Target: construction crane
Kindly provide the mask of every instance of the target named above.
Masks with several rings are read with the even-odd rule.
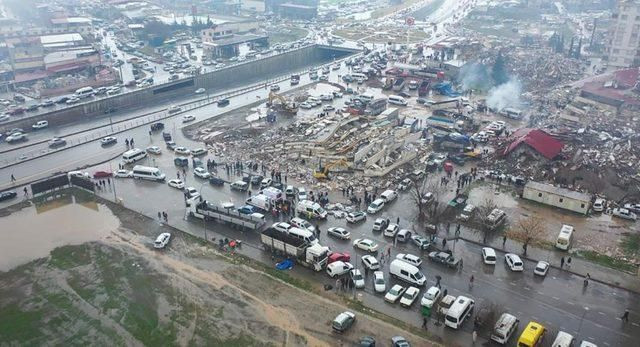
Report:
[[[321,159],[319,160],[318,169],[314,170],[313,174],[314,178],[319,179],[327,179],[329,176],[329,172],[332,168],[340,166],[349,168],[348,167],[350,166],[348,162],[346,160],[342,159],[337,160],[332,162],[328,164],[323,167]]]
[[[292,102],[288,102],[285,98],[278,94],[273,91],[271,91],[268,96],[268,101],[267,106],[278,110],[284,112],[294,115],[297,113],[298,109],[297,105]],[[275,101],[280,102],[276,104]]]

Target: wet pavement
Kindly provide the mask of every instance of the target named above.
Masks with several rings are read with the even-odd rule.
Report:
[[[63,194],[54,199],[36,202],[10,214],[0,217],[0,267],[0,271],[7,271],[15,267],[43,257],[47,257],[50,251],[57,247],[68,245],[76,245],[100,239],[119,226],[119,221],[107,207],[101,204],[97,204],[91,196],[87,199],[69,194]]]

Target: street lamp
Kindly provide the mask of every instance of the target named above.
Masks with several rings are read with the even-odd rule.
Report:
[[[584,311],[581,317],[580,324],[578,332],[579,334],[581,331],[581,330],[584,318],[585,317],[587,312],[589,311],[589,307],[584,306]]]
[[[206,242],[208,242],[207,232],[206,221],[207,216],[204,213],[203,215],[203,219],[204,237]],[[203,181],[199,189],[199,199],[202,200],[203,200],[202,195],[202,189],[206,181]]]

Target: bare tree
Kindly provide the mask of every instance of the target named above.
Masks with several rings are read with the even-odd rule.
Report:
[[[478,206],[478,218],[476,218],[476,226],[477,226],[476,230],[480,230],[483,234],[483,243],[486,243],[487,238],[489,234],[495,230],[488,226],[485,222],[487,217],[497,206],[493,199],[490,197],[486,197],[483,203]]]
[[[526,255],[528,246],[531,241],[535,239],[539,239],[543,235],[546,230],[545,224],[543,219],[533,215],[519,220],[518,224],[518,228],[522,238],[524,255]]]
[[[474,319],[474,328],[477,332],[486,336],[491,332],[498,317],[500,310],[499,306],[493,302],[488,300],[485,300],[480,304]]]
[[[440,185],[436,179],[425,179],[420,182],[418,181],[413,181],[411,187],[411,198],[418,211],[418,222],[426,222],[435,226],[434,230],[427,228],[427,232],[437,234],[437,227],[440,223],[446,211],[447,204],[441,200],[445,192],[444,188]]]

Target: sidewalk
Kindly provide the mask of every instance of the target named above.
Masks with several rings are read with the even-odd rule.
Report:
[[[463,240],[496,249],[498,251],[517,253],[521,258],[536,262],[542,260],[549,262],[552,267],[560,269],[561,258],[565,256],[565,263],[563,270],[568,271],[579,276],[585,276],[589,273],[592,281],[596,281],[605,284],[640,294],[640,277],[611,268],[600,265],[583,259],[570,253],[552,250],[542,249],[529,245],[526,256],[522,255],[523,245],[521,242],[510,239],[507,240],[503,249],[501,234],[498,236],[489,237],[486,244],[482,243],[483,236],[482,232],[477,232],[467,227],[462,226],[458,237]],[[451,231],[447,235],[447,237],[453,238],[456,224],[452,222]],[[572,260],[570,267],[568,266],[566,260],[570,255]],[[446,227],[441,228],[445,231],[440,234],[446,233]]]

